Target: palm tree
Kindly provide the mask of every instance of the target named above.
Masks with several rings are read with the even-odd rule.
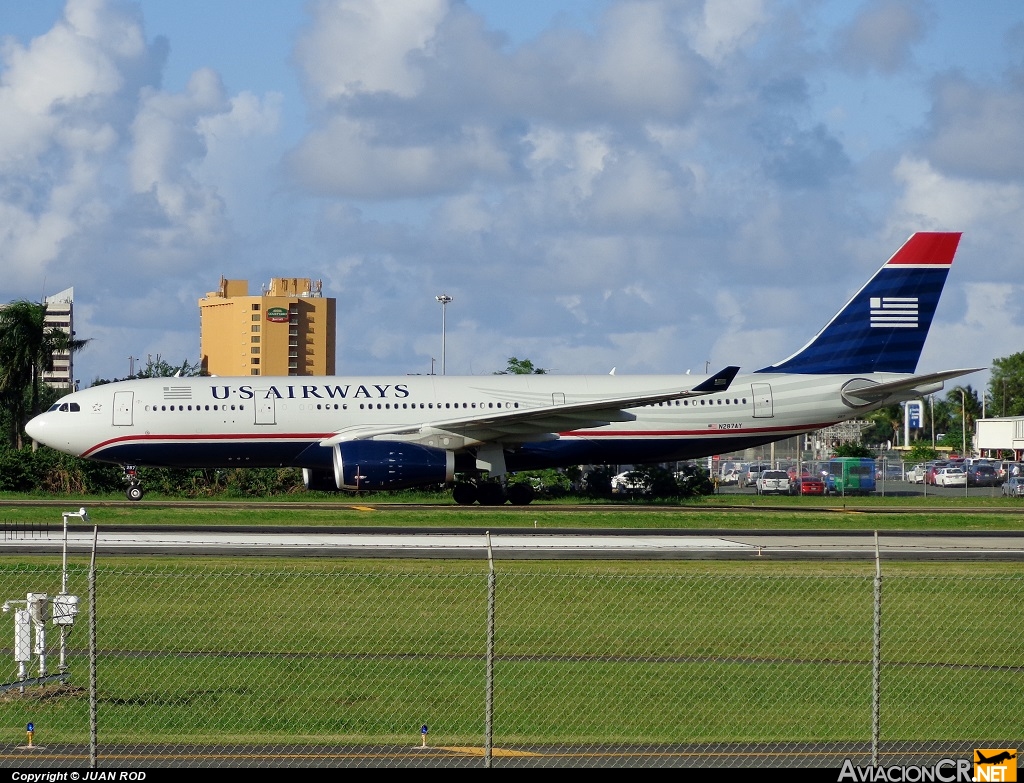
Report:
[[[26,392],[28,392],[28,416],[39,414],[40,386],[43,373],[53,370],[53,353],[73,353],[86,345],[89,340],[77,340],[65,331],[45,325],[46,304],[17,300],[0,309],[0,398],[11,413],[14,439],[18,448],[22,445],[22,429],[26,420]]]
[[[968,384],[953,387],[946,396],[947,401],[953,411],[958,411],[958,415],[951,415],[947,438],[958,445],[965,456],[969,452],[976,420],[980,418],[981,406],[977,391]],[[965,435],[967,443],[962,443]]]

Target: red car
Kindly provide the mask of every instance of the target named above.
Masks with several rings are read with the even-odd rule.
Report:
[[[808,474],[803,474],[799,479],[795,479],[790,482],[790,494],[797,495],[825,495],[825,485],[823,480],[819,477]]]

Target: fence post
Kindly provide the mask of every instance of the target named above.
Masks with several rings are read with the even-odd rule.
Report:
[[[90,560],[89,577],[89,613],[90,617],[89,628],[89,703],[90,725],[90,768],[97,768],[97,691],[96,614],[96,554],[98,531],[98,525],[94,525],[94,535]]]
[[[882,577],[880,565],[878,534],[876,529],[875,534],[875,562],[876,568],[874,582],[874,611],[873,634],[872,667],[872,716],[871,763],[873,767],[877,767],[878,761],[879,728],[880,718],[880,645],[881,623]]]
[[[494,634],[495,626],[495,575],[490,535],[488,530],[486,536],[489,571],[488,576],[487,605],[486,677],[485,722],[485,768],[491,768],[492,764],[493,703]]]

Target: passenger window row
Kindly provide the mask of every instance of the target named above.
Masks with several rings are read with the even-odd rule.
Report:
[[[707,398],[701,397],[699,401],[699,405],[728,405],[732,404],[734,405],[747,404],[747,398],[734,398],[730,400],[729,398]],[[698,405],[698,401],[696,400],[683,399],[652,404],[646,407],[678,406]]]
[[[145,405],[145,411],[150,412],[197,411],[195,412],[208,411],[225,411],[246,410],[244,405],[219,405],[202,405],[176,405],[164,405],[160,406],[154,405]]]
[[[521,405],[517,402],[493,403],[495,402],[481,403],[427,403],[360,403],[359,410],[438,409],[478,409],[485,410],[518,409]]]

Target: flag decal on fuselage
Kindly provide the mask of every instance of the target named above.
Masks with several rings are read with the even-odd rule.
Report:
[[[871,297],[870,302],[870,327],[918,327],[918,297]]]

